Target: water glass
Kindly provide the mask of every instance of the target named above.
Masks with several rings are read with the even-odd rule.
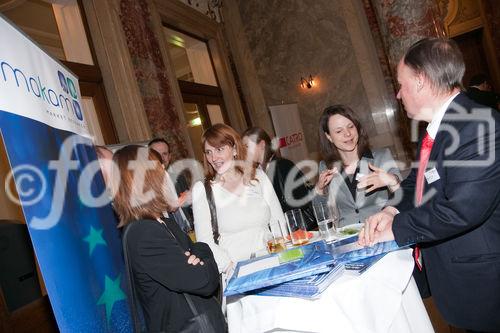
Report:
[[[319,201],[313,203],[313,210],[317,221],[319,232],[323,239],[328,240],[336,238],[338,224],[340,219],[338,210],[336,205],[331,205],[325,201]]]
[[[308,243],[309,239],[308,234],[302,212],[300,209],[294,209],[286,212],[285,213],[286,218],[291,240],[293,245],[302,245]]]

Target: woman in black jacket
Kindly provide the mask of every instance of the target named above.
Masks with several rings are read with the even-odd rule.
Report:
[[[133,281],[143,312],[148,332],[177,332],[182,331],[194,315],[187,303],[184,293],[188,294],[199,313],[207,313],[215,332],[225,332],[224,318],[219,304],[213,296],[219,284],[218,270],[211,251],[205,243],[193,243],[186,234],[182,232],[173,219],[163,217],[162,212],[171,211],[175,206],[174,201],[168,198],[165,171],[161,163],[161,158],[156,152],[140,146],[127,146],[116,152],[112,160],[117,164],[113,170],[112,185],[115,194],[114,207],[120,217],[119,227],[126,227],[125,231],[129,261],[133,274]]]
[[[244,132],[242,136],[242,140],[247,149],[247,156],[253,160],[267,175],[271,181],[282,208],[284,212],[292,209],[299,208],[302,210],[308,230],[317,229],[317,225],[310,204],[312,196],[310,194],[312,190],[308,185],[305,177],[301,170],[290,160],[277,156],[277,152],[278,148],[273,148],[271,140],[268,134],[261,127],[251,127]],[[289,175],[292,175],[289,179]]]

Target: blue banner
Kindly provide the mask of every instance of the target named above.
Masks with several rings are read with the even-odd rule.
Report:
[[[129,312],[126,282],[121,246],[120,231],[116,228],[117,222],[110,204],[91,139],[80,107],[81,103],[77,78],[0,17],[0,33],[3,45],[0,51],[0,133],[3,139],[12,171],[6,182],[14,181],[52,307],[61,332],[132,332]]]

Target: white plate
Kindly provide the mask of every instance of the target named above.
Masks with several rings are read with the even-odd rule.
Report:
[[[311,238],[309,238],[309,243],[312,243],[318,241],[322,239],[320,235],[319,231],[308,231],[311,232],[313,234]]]
[[[344,238],[352,236],[358,234],[360,229],[363,227],[364,223],[357,223],[353,224],[347,225],[338,229],[338,232],[341,236],[341,238]],[[345,234],[342,232],[349,229],[358,231],[355,233],[349,234]]]

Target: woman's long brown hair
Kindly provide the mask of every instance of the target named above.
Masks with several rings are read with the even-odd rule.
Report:
[[[111,186],[113,193],[115,193],[113,204],[115,210],[121,219],[118,227],[122,227],[135,220],[146,219],[156,219],[162,216],[163,212],[172,210],[174,199],[168,195],[168,177],[166,177],[166,172],[162,164],[160,155],[155,151],[142,146],[130,145],[116,151],[113,157],[114,166],[111,173],[112,177]],[[152,197],[148,199],[141,196],[147,193],[152,193]]]
[[[272,147],[272,142],[270,137],[265,130],[259,127],[251,127],[246,130],[241,137],[247,137],[251,140],[257,144],[264,141],[265,145],[264,146],[264,151],[263,162],[261,166],[265,171],[267,165],[272,157],[277,153]]]

